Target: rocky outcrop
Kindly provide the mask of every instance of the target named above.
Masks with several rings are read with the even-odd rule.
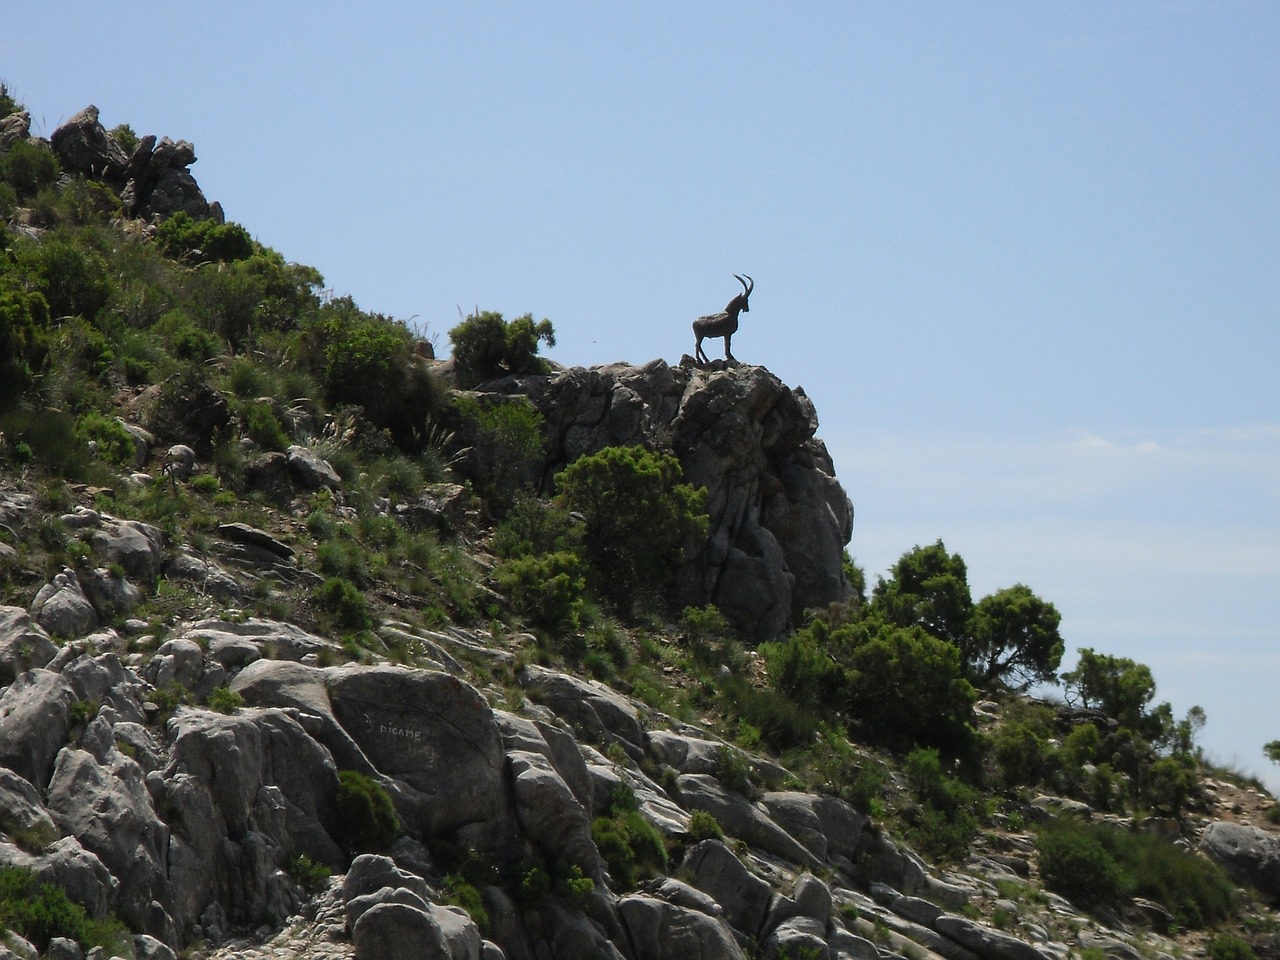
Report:
[[[1275,902],[1280,903],[1280,837],[1256,827],[1228,822],[1216,822],[1209,825],[1202,834],[1199,846],[1201,851],[1221,865],[1235,881],[1256,889]]]
[[[515,376],[482,386],[474,393],[483,403],[522,394],[534,404],[545,422],[546,456],[530,467],[526,480],[549,490],[552,476],[577,458],[608,446],[637,444],[671,450],[680,460],[687,483],[706,488],[710,520],[707,544],[680,574],[681,604],[714,604],[754,641],[776,638],[799,620],[804,610],[847,599],[850,590],[842,571],[843,551],[852,534],[853,508],[817,431],[817,413],[802,388],[791,389],[763,367],[718,365],[703,370],[687,359],[675,368],[660,360],[638,367],[622,364],[588,369],[573,368],[547,376]],[[482,472],[486,465],[474,460],[471,468]]]
[[[223,219],[221,208],[208,202],[187,168],[196,162],[194,147],[188,141],[144,135],[129,155],[114,134],[100,123],[98,107],[91,105],[76,114],[56,129],[49,139],[65,170],[108,182],[118,191],[129,216],[148,219],[184,212],[196,219]]]

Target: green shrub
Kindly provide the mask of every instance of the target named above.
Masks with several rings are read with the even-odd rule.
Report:
[[[451,874],[445,877],[443,888],[443,902],[463,908],[479,928],[482,934],[487,937],[490,932],[491,925],[489,915],[480,892],[472,882],[457,874]]]
[[[509,508],[521,487],[526,487],[537,478],[535,472],[544,446],[542,431],[543,418],[528,400],[523,398],[481,404],[471,397],[459,397],[453,402],[474,436],[470,449],[470,457],[477,484],[491,504],[502,514]]]
[[[109,417],[95,411],[91,411],[78,419],[76,426],[76,438],[83,443],[94,442],[97,446],[97,455],[106,462],[119,467],[131,466],[135,463],[136,443],[133,437],[121,422],[113,417]]]
[[[304,891],[313,894],[320,891],[333,873],[329,867],[321,863],[315,863],[305,854],[300,854],[291,861],[289,867],[289,873]]]
[[[362,312],[348,296],[325,303],[306,324],[307,363],[316,375],[325,398],[333,406],[360,406],[373,426],[387,430],[401,450],[419,449],[430,440],[429,422],[441,392],[427,367],[411,363],[413,336],[404,325],[388,317]]]
[[[363,594],[355,584],[342,577],[330,577],[325,583],[316,588],[313,594],[313,598],[320,609],[328,613],[339,627],[354,630],[370,630],[374,624],[373,616],[369,611]]]
[[[351,770],[339,771],[337,804],[346,832],[346,840],[351,850],[357,853],[376,853],[385,850],[402,832],[399,818],[389,795],[379,783],[367,775]]]
[[[200,262],[211,261],[229,262],[248,258],[254,251],[253,241],[245,228],[232,222],[220,223],[211,219],[195,221],[189,214],[179,211],[161,222],[156,231],[156,240],[168,256],[175,258],[184,258]]]
[[[701,810],[693,810],[690,815],[690,820],[687,832],[691,841],[695,843],[710,839],[724,839],[724,833],[717,819],[711,813]]]
[[[675,457],[635,447],[609,447],[574,461],[556,478],[560,497],[566,508],[584,516],[584,548],[596,589],[624,614],[632,614],[637,606],[656,601],[670,584],[690,549],[700,547],[705,537],[708,521],[705,507],[706,491],[683,482],[681,466]]]
[[[1233,935],[1224,933],[1216,936],[1210,941],[1209,948],[1210,960],[1256,960],[1256,954],[1247,942]]]
[[[455,372],[460,386],[468,388],[485,381],[512,374],[545,372],[545,364],[537,356],[540,342],[544,342],[551,348],[556,344],[552,323],[545,319],[536,324],[529,313],[506,324],[500,313],[486,311],[474,314],[449,331]]]
[[[1114,903],[1121,893],[1121,873],[1118,865],[1097,834],[1086,825],[1069,819],[1054,819],[1039,830],[1036,843],[1042,880],[1049,889],[1086,908]]]
[[[1178,924],[1189,927],[1206,927],[1231,917],[1236,910],[1233,885],[1218,865],[1176,847],[1161,838],[1104,825],[1058,818],[1041,827],[1037,839],[1042,879],[1049,888],[1084,907],[1113,904],[1121,895],[1151,899],[1168,909]]]
[[[289,439],[280,421],[274,412],[270,403],[263,401],[251,401],[243,405],[241,413],[244,420],[246,434],[263,449],[269,451],[284,451],[289,445]]]
[[[532,496],[517,494],[492,538],[491,547],[497,556],[509,558],[553,553],[570,548],[570,521],[566,512],[555,505]]]
[[[916,846],[928,855],[939,860],[959,860],[965,856],[978,828],[978,810],[982,799],[976,790],[944,772],[936,749],[917,748],[905,758],[904,769],[909,785],[921,808],[915,812],[908,833]]]
[[[17,247],[19,265],[26,269],[47,302],[50,314],[55,319],[76,316],[93,321],[111,297],[113,286],[106,262],[94,251],[60,236],[35,244]]]
[[[225,686],[220,686],[211,691],[206,700],[207,706],[214,711],[225,714],[236,714],[244,704],[243,696]]]
[[[585,606],[585,582],[580,558],[571,553],[562,552],[541,556],[527,556],[504,561],[495,568],[495,579],[518,613],[535,626],[548,631],[574,631],[578,629]]]
[[[90,917],[82,906],[71,901],[60,887],[38,881],[31,871],[21,867],[0,867],[0,929],[12,930],[31,942],[42,953],[54,938],[70,939],[87,948],[102,946],[108,953],[121,949],[128,937],[127,931],[121,923],[113,917],[97,920]]]
[[[27,140],[17,140],[0,153],[0,179],[10,184],[23,196],[33,195],[41,188],[53,184],[60,171],[60,165],[54,153],[47,145]]]
[[[633,890],[637,882],[665,872],[667,865],[667,854],[665,844],[661,836],[639,811],[634,791],[624,783],[615,788],[611,799],[609,816],[596,818],[592,825],[592,836],[600,854],[607,864],[610,874],[620,891]]]

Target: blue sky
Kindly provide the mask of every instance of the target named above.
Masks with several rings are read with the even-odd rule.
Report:
[[[194,142],[200,186],[261,241],[321,271],[333,291],[416,325],[447,350],[447,330],[474,306],[553,320],[559,345],[547,355],[566,365],[679,358],[692,351],[691,318],[723,307],[745,272],[757,282],[734,352],[809,393],[857,516],[850,551],[874,579],[910,547],[940,539],[967,561],[975,598],[1021,581],[1060,608],[1070,664],[1081,646],[1147,663],[1178,715],[1197,703],[1209,714],[1202,742],[1212,757],[1280,785],[1260,746],[1280,735],[1280,386],[1280,6],[1167,0],[1159,3],[457,4],[9,3],[0,48],[0,77],[31,110],[43,135],[91,102],[105,123]]]

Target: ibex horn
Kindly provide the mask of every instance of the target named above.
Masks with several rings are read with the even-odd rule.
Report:
[[[743,277],[736,274],[734,275],[744,287],[745,295],[749,297],[753,289],[754,282],[751,277],[746,276],[745,281]],[[750,281],[750,285],[748,285],[748,281]]]

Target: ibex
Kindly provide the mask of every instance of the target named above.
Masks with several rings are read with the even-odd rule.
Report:
[[[749,312],[748,299],[753,289],[753,279],[749,276],[741,276],[734,274],[735,278],[743,285],[744,292],[734,297],[727,305],[723,312],[699,317],[693,321],[693,330],[696,336],[695,355],[697,362],[704,364],[710,362],[702,347],[702,341],[708,337],[724,337],[726,360],[734,360],[731,353],[731,337],[738,328],[738,317],[741,312]]]

